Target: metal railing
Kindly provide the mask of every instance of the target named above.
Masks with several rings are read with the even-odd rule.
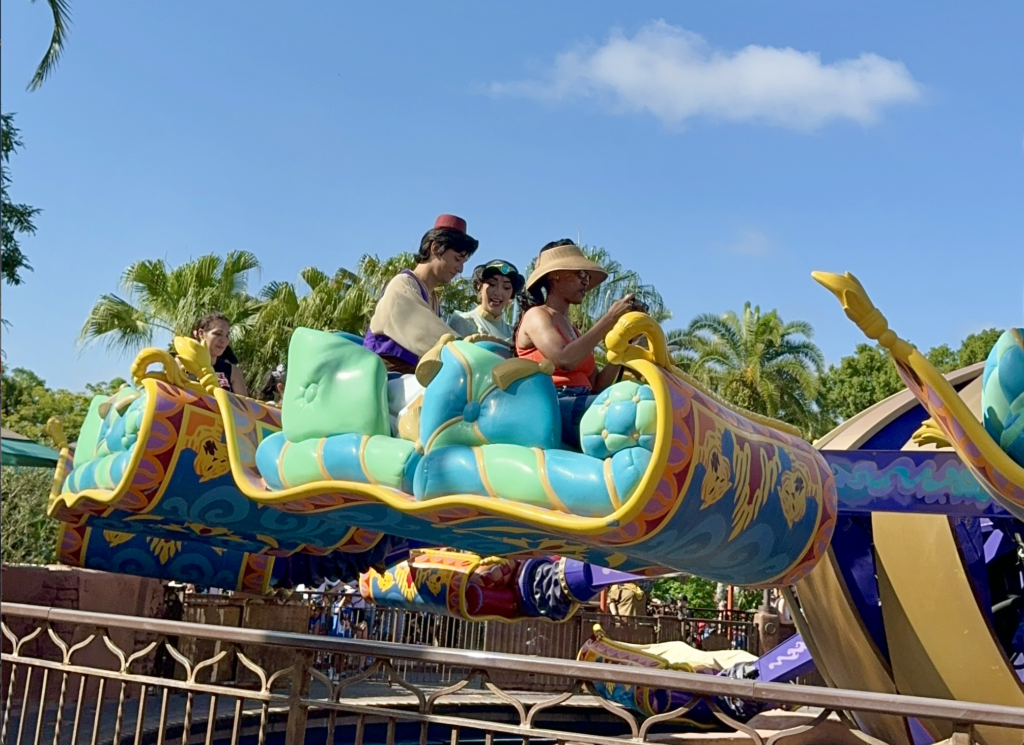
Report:
[[[719,696],[822,709],[805,725],[773,733],[769,745],[823,724],[833,711],[872,712],[949,722],[959,741],[972,743],[975,726],[1024,728],[1024,712],[1010,707],[759,682],[649,668],[617,667],[572,661],[149,619],[5,603],[2,608],[4,695],[0,743],[132,743],[253,742],[263,745],[272,737],[287,743],[457,743],[466,741],[588,743],[607,745],[648,741],[656,729],[689,710],[691,705],[641,721],[626,709],[584,693],[587,686],[614,678],[621,684],[689,692],[707,704],[727,729],[746,734],[752,742],[764,745],[765,738],[748,725],[728,719],[713,702]],[[563,679],[564,691],[556,696],[512,693],[494,683],[494,677],[512,670]],[[463,675],[445,688],[418,685],[403,678],[395,666],[400,661],[445,665]],[[223,661],[230,647],[255,680],[250,684],[201,682],[202,673]],[[311,664],[319,652],[363,659],[363,668],[335,681]],[[267,646],[289,653],[291,665],[270,672],[252,662],[242,649]],[[169,638],[212,640],[221,649],[205,659],[190,659],[169,642]],[[157,648],[164,648],[183,673],[180,681],[152,669]],[[397,689],[374,686],[371,677],[384,672]],[[563,708],[576,705],[575,716],[565,717]]]
[[[314,633],[389,642],[513,654],[520,653],[563,659],[574,659],[582,644],[590,637],[595,623],[600,623],[610,637],[621,642],[644,645],[682,640],[703,650],[741,649],[758,655],[758,636],[751,612],[693,608],[684,616],[616,616],[585,609],[563,623],[553,624],[545,619],[524,619],[516,623],[470,621],[423,612],[365,606],[336,611],[334,604],[343,597],[339,593],[303,592],[282,603],[244,596],[185,595],[182,620],[231,626]],[[442,665],[404,660],[395,665],[401,675],[408,680],[423,683],[449,684],[457,673]],[[314,656],[314,667],[333,678],[352,671],[352,665],[361,666],[356,658],[322,652]],[[541,676],[506,672],[501,676],[501,685],[522,690],[549,690],[562,682]],[[214,644],[188,640],[182,650],[191,656],[208,652]],[[235,660],[230,654],[220,669],[237,670]],[[253,660],[267,668],[262,659]]]

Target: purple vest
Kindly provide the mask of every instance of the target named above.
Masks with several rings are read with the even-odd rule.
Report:
[[[391,356],[414,366],[418,364],[419,358],[414,354],[389,337],[383,334],[376,334],[368,329],[363,341],[363,346],[380,356]],[[404,270],[399,274],[408,274],[415,279],[424,302],[430,305],[428,294],[426,289],[412,271]]]

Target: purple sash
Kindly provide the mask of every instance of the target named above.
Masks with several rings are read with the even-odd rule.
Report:
[[[383,334],[376,334],[368,329],[363,341],[363,346],[380,356],[391,356],[414,366],[418,364],[419,358],[414,354],[389,337]],[[430,305],[428,294],[426,289],[412,271],[404,270],[399,274],[407,274],[413,277],[419,289],[424,302]]]

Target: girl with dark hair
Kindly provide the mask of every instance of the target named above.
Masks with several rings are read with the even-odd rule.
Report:
[[[242,371],[237,362],[230,362],[234,357],[229,348],[230,330],[230,322],[224,314],[215,310],[200,319],[193,328],[192,336],[207,347],[221,387],[237,395],[248,396]]]
[[[389,282],[374,311],[363,345],[380,356],[390,371],[404,374],[413,373],[420,357],[435,345],[441,337],[455,332],[440,318],[440,307],[435,291],[437,287],[448,284],[462,272],[465,263],[478,247],[478,242],[467,234],[465,220],[453,215],[441,215],[422,239],[415,269],[403,271]]]
[[[261,382],[259,396],[260,400],[266,403],[277,407],[281,407],[286,378],[286,369],[284,364],[279,364],[274,369],[267,372]]]

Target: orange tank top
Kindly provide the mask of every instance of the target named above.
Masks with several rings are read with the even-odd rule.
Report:
[[[571,370],[555,369],[552,377],[555,388],[570,387],[584,387],[589,389],[593,387],[590,377],[596,368],[596,362],[593,354],[589,354],[577,367]],[[516,348],[517,357],[543,363],[546,359],[536,347],[528,348],[519,347],[517,339]],[[567,337],[556,323],[555,327],[567,344],[575,340]],[[578,339],[579,331],[573,327]],[[547,306],[541,306],[547,310]]]

